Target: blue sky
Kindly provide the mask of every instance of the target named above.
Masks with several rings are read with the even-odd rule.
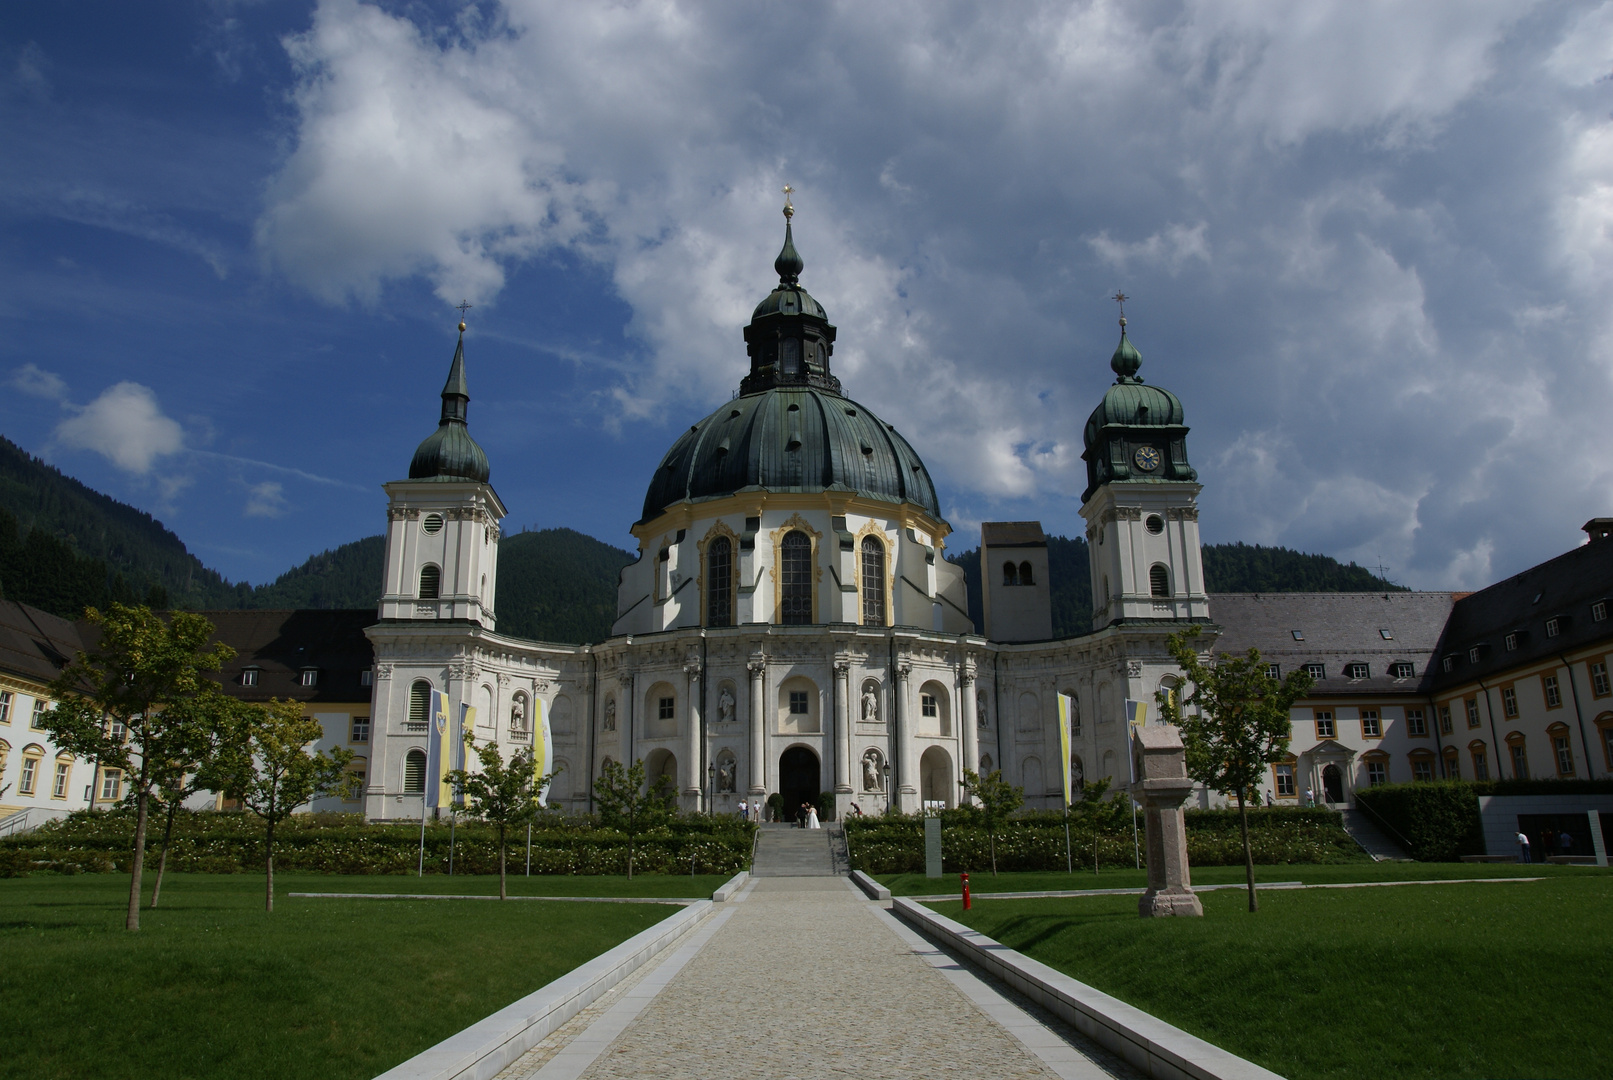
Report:
[[[382,482],[402,475],[414,445],[433,429],[460,298],[470,298],[471,429],[487,450],[513,527],[568,525],[625,547],[653,466],[677,432],[730,395],[746,365],[740,329],[770,285],[782,184],[793,184],[805,282],[840,329],[834,366],[851,394],[896,424],[931,466],[959,547],[974,546],[980,520],[1038,517],[1052,532],[1079,532],[1080,427],[1110,378],[1115,288],[1124,288],[1144,376],[1184,398],[1207,540],[1279,543],[1389,567],[1392,579],[1424,588],[1480,586],[1575,545],[1584,519],[1613,513],[1613,304],[1613,4],[1330,2],[711,4],[207,2],[138,5],[65,1],[0,11],[0,111],[10,151],[0,163],[0,432],[100,490],[152,511],[229,578],[263,582],[315,552],[382,529]]]

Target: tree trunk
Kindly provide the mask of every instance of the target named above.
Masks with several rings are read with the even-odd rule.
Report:
[[[628,880],[632,880],[633,872],[634,850],[633,838],[631,834],[629,836],[629,847],[627,873]]]
[[[506,873],[506,826],[500,822],[499,831],[500,864],[500,900],[507,900]]]
[[[995,836],[994,831],[988,833],[988,840],[990,851],[993,877],[997,876],[997,865],[995,855]]]
[[[266,912],[273,913],[274,864],[273,859],[274,823],[272,817],[268,822],[266,832]]]
[[[155,882],[153,896],[150,907],[154,909],[158,906],[166,865],[174,819],[178,804],[177,799],[168,808],[167,816],[158,869]]]
[[[137,813],[136,828],[131,869],[131,882],[126,925],[126,930],[139,931],[139,907],[141,896],[143,869],[143,861],[146,845],[149,791],[142,789],[137,796]]]
[[[1238,797],[1243,848],[1245,857],[1247,886],[1249,901],[1249,911],[1253,913],[1258,911],[1255,881],[1255,874],[1248,828],[1247,808],[1244,792],[1240,791]]]

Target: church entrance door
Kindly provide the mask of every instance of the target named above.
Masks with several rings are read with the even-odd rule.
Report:
[[[807,747],[797,746],[787,749],[781,756],[779,765],[780,791],[783,802],[783,820],[795,821],[799,818],[801,805],[805,803],[816,803],[817,797],[822,789],[820,761],[816,753]]]
[[[1338,766],[1330,763],[1323,768],[1322,777],[1325,801],[1329,803],[1340,803],[1344,801],[1342,778],[1342,773]]]

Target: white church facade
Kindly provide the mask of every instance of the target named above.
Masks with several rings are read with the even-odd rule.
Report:
[[[962,570],[944,557],[950,529],[923,461],[894,427],[845,394],[830,368],[836,329],[798,280],[803,266],[787,224],[777,283],[743,332],[751,367],[736,396],[682,434],[654,470],[635,535],[640,557],[620,573],[618,615],[610,639],[591,646],[553,645],[499,635],[494,607],[501,502],[489,482],[489,463],[468,432],[462,325],[438,428],[416,451],[408,479],[385,485],[390,501],[381,619],[366,631],[375,648],[374,734],[364,804],[369,818],[417,816],[430,691],[474,708],[478,736],[518,746],[547,728],[559,769],[549,800],[577,813],[590,809],[592,784],[606,761],[644,760],[650,778],[669,775],[685,809],[736,810],[739,801],[781,793],[788,808],[832,790],[838,814],[958,804],[963,770],[1001,770],[1036,805],[1056,805],[1063,787],[1057,697],[1070,698],[1076,770],[1126,783],[1125,699],[1149,700],[1175,677],[1164,647],[1168,634],[1209,618],[1199,551],[1196,475],[1187,462],[1181,402],[1137,377],[1140,357],[1124,334],[1111,362],[1118,378],[1086,426],[1089,487],[1083,505],[1093,557],[1094,632],[1053,641],[1046,540],[1036,523],[987,524],[984,537],[985,635],[971,623]]]

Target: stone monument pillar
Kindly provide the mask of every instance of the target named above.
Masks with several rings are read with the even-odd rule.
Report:
[[[851,737],[854,721],[851,710],[857,706],[850,699],[849,677],[851,665],[849,659],[838,655],[833,662],[835,704],[833,734],[835,759],[835,771],[836,819],[844,821],[854,798],[852,780]]]
[[[766,662],[764,656],[754,655],[747,663],[747,671],[750,677],[749,733],[750,737],[749,784],[748,792],[750,796],[766,795],[766,771],[765,752],[766,748],[764,711],[766,690],[765,685]]]
[[[1139,902],[1139,916],[1203,916],[1202,905],[1191,890],[1185,839],[1183,804],[1192,792],[1192,783],[1185,773],[1185,752],[1178,729],[1173,726],[1143,726],[1136,729],[1131,749],[1137,764],[1137,791],[1143,804],[1146,827],[1147,890]]]

